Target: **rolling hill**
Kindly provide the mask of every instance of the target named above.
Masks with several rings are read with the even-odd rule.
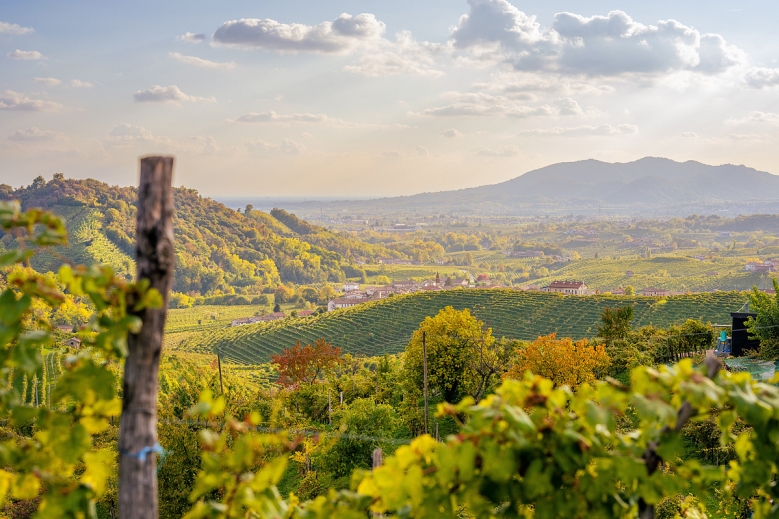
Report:
[[[193,295],[230,294],[234,292],[255,295],[282,282],[301,284],[343,280],[355,257],[390,256],[398,257],[402,254],[309,224],[286,212],[278,213],[284,222],[267,213],[254,210],[239,212],[209,198],[202,197],[194,189],[174,188],[176,265],[174,290]],[[119,272],[130,275],[134,273],[134,241],[136,192],[134,188],[111,186],[93,179],[75,180],[56,174],[50,182],[38,177],[30,186],[14,189],[7,185],[0,185],[0,200],[19,200],[23,208],[40,207],[63,217],[68,228],[69,245],[36,255],[33,266],[42,271],[55,270],[65,259],[84,264],[101,263],[111,265]],[[16,246],[16,237],[0,231],[0,249]],[[289,227],[305,231],[305,237]]]
[[[729,312],[738,310],[749,297],[744,293],[730,292],[677,296],[665,298],[600,296],[566,297],[556,294],[502,290],[457,289],[448,291],[421,293],[391,297],[345,309],[305,318],[290,318],[274,322],[225,328],[193,335],[181,343],[179,348],[192,351],[209,352],[220,350],[225,358],[244,364],[257,364],[270,361],[270,356],[294,345],[297,340],[308,344],[321,337],[351,354],[376,355],[403,351],[413,332],[425,317],[434,315],[445,306],[467,309],[493,329],[494,336],[528,340],[554,332],[561,336],[579,338],[594,337],[603,308],[633,305],[635,309],[634,327],[650,324],[666,326],[683,322],[689,318],[710,322],[729,322]]]

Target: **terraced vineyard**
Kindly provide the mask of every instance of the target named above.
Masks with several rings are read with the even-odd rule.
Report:
[[[729,312],[739,310],[747,299],[746,293],[730,292],[677,296],[666,298],[601,296],[565,297],[555,294],[498,290],[457,289],[447,291],[397,296],[317,316],[221,329],[191,336],[181,343],[180,349],[207,352],[219,348],[225,357],[237,363],[258,364],[268,361],[271,355],[295,344],[298,339],[306,344],[323,337],[346,352],[371,356],[400,352],[404,349],[411,335],[425,317],[435,315],[442,307],[466,308],[492,328],[495,335],[531,341],[540,335],[556,332],[561,336],[581,338],[594,336],[603,308],[631,305],[635,308],[634,326],[652,324],[667,326],[692,318],[708,322],[729,322]]]

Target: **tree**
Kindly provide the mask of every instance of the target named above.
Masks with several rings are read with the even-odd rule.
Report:
[[[614,309],[607,307],[602,311],[601,318],[602,323],[597,329],[598,337],[606,340],[607,344],[616,339],[622,339],[628,336],[632,329],[630,323],[634,315],[634,309],[631,305]]]
[[[341,348],[332,346],[323,339],[317,339],[313,345],[302,345],[299,340],[293,348],[284,349],[282,353],[277,355],[271,355],[272,363],[276,365],[279,373],[279,382],[286,386],[295,386],[301,384],[313,384],[324,371],[331,369],[342,362],[341,356]]]
[[[756,317],[751,317],[747,320],[746,325],[750,337],[760,341],[760,355],[764,358],[773,360],[779,358],[779,284],[775,277],[771,279],[776,294],[771,295],[761,292],[755,285],[750,296],[750,311],[756,313]]]
[[[441,405],[439,416],[464,417],[460,431],[439,442],[425,434],[400,447],[375,470],[355,472],[350,490],[334,491],[308,502],[284,501],[275,487],[286,474],[288,437],[280,435],[259,435],[255,432],[236,435],[235,430],[257,424],[249,418],[224,432],[201,435],[208,452],[192,498],[198,500],[190,517],[242,517],[259,515],[315,519],[349,519],[401,512],[404,517],[414,518],[463,516],[493,519],[514,517],[611,519],[648,518],[659,516],[657,508],[665,497],[679,500],[683,517],[706,517],[704,503],[713,497],[718,508],[716,516],[774,518],[779,488],[774,482],[779,449],[775,438],[779,409],[779,388],[751,380],[747,374],[725,372],[717,360],[710,356],[703,367],[694,368],[690,359],[659,370],[646,367],[633,369],[631,388],[601,380],[575,391],[538,376],[505,381],[496,393],[475,406],[469,399],[458,405]],[[733,453],[725,468],[687,455],[682,431],[692,418],[719,411],[717,423],[723,443]],[[216,419],[221,409],[205,401],[197,405],[205,419]],[[253,466],[260,459],[270,460],[260,470]]]
[[[570,338],[556,339],[556,333],[541,337],[516,351],[517,361],[505,374],[503,379],[521,379],[528,370],[535,375],[550,379],[556,386],[566,385],[572,388],[576,388],[585,383],[593,382],[599,373],[607,368],[609,364],[609,358],[603,345],[592,346],[586,339],[575,342]]]
[[[441,395],[446,402],[458,402],[465,396],[473,392],[484,393],[480,388],[483,384],[474,368],[474,360],[479,358],[482,351],[492,358],[495,341],[491,329],[485,329],[483,323],[471,315],[469,310],[457,310],[452,307],[446,307],[433,317],[427,317],[415,332],[405,350],[404,369],[406,378],[419,392],[423,387],[423,375],[422,338],[424,333],[426,343],[428,375],[428,386],[430,390]],[[485,367],[483,372],[488,378],[487,383],[496,373]]]
[[[322,303],[326,303],[335,297],[336,293],[334,289],[331,285],[324,285],[319,291],[318,296],[318,300]]]
[[[277,303],[276,303],[273,308],[273,312],[276,313],[281,312],[281,306]]]
[[[631,285],[627,285],[624,290],[626,296],[634,296],[635,294],[635,288]]]

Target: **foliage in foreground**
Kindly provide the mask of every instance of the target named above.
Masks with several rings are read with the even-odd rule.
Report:
[[[721,372],[711,380],[687,358],[676,365],[658,370],[644,367],[633,370],[631,389],[609,381],[582,385],[576,393],[566,386],[555,388],[550,380],[528,374],[521,381],[506,380],[496,393],[476,404],[467,397],[460,405],[439,405],[439,415],[465,416],[460,433],[449,437],[441,444],[426,434],[401,447],[378,470],[354,472],[351,491],[334,492],[302,504],[292,495],[288,501],[280,500],[274,486],[281,476],[286,457],[277,457],[255,473],[246,468],[260,456],[269,456],[281,448],[294,448],[281,438],[250,434],[252,449],[241,439],[241,449],[213,451],[210,445],[222,445],[233,432],[227,431],[217,441],[211,434],[204,435],[205,461],[194,497],[200,498],[190,517],[243,517],[252,511],[263,517],[328,518],[359,518],[370,512],[413,518],[470,516],[482,518],[515,517],[555,518],[560,517],[636,517],[642,508],[659,504],[667,496],[685,496],[682,505],[688,517],[705,517],[707,512],[739,517],[750,508],[756,517],[779,517],[779,488],[775,483],[779,453],[779,387],[752,381],[748,374]],[[707,465],[697,460],[684,460],[680,431],[687,420],[702,421],[714,412],[722,443],[734,446],[736,458],[724,466]],[[722,509],[706,511],[704,502],[713,488]],[[218,503],[199,497],[221,489],[230,497]],[[208,413],[211,402],[201,402],[200,410]],[[209,411],[217,414],[222,408],[217,405]],[[738,434],[746,425],[750,432]],[[626,419],[634,426],[624,428]]]

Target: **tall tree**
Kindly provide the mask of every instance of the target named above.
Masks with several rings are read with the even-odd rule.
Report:
[[[293,348],[284,349],[280,355],[271,355],[272,361],[276,365],[279,372],[279,382],[286,386],[295,386],[301,384],[313,384],[324,371],[331,369],[342,362],[341,355],[341,348],[332,346],[323,339],[317,339],[313,345],[302,345],[299,340]]]
[[[495,339],[492,335],[492,330],[484,327],[484,323],[472,316],[468,310],[457,310],[452,307],[446,307],[433,317],[427,317],[413,335],[405,351],[404,368],[407,380],[420,391],[423,386],[423,376],[422,339],[424,334],[426,342],[428,374],[428,386],[430,390],[439,394],[448,402],[455,403],[467,395],[482,396],[493,377],[497,378],[503,368],[500,361],[504,357],[495,351]]]
[[[556,333],[541,337],[536,340],[517,350],[517,361],[503,377],[511,379],[521,379],[527,371],[552,380],[557,386],[566,385],[575,388],[584,383],[589,383],[595,380],[601,371],[605,370],[609,364],[609,358],[603,345],[592,346],[586,339],[575,342],[569,338],[556,339]]]
[[[614,309],[607,307],[602,311],[601,317],[602,325],[597,328],[598,336],[604,339],[609,343],[614,340],[626,338],[630,333],[632,329],[630,323],[634,315],[634,309],[631,305]]]

